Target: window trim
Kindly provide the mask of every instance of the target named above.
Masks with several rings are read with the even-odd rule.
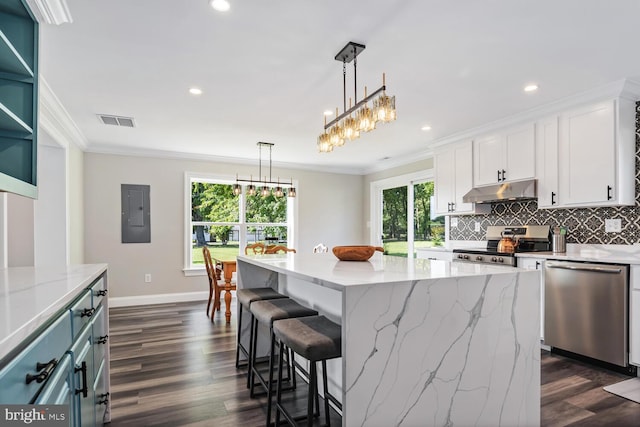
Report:
[[[183,272],[185,276],[199,276],[206,275],[205,267],[195,267],[190,264],[190,255],[192,250],[191,243],[192,227],[191,216],[191,184],[193,180],[232,185],[236,183],[236,176],[196,172],[190,172],[188,171],[184,173],[184,202],[183,211],[184,215],[183,232]],[[283,223],[250,223],[245,221],[245,212],[246,206],[243,192],[240,197],[241,202],[238,223],[228,223],[240,226],[241,241],[246,241],[246,226],[287,226],[287,241],[291,247],[297,247],[297,241],[298,197],[291,198],[287,197],[287,220]],[[293,180],[293,185],[299,190],[299,186],[297,180]]]

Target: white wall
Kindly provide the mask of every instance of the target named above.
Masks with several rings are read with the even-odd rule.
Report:
[[[184,193],[184,172],[212,173],[233,176],[238,173],[242,176],[255,175],[255,166],[201,161],[85,153],[84,176],[85,263],[104,262],[109,264],[110,297],[129,297],[205,291],[209,289],[205,276],[185,277],[183,273]],[[362,243],[366,240],[362,220],[366,211],[364,203],[363,178],[359,176],[273,168],[273,176],[293,177],[298,182],[297,213],[298,229],[296,250],[310,252],[319,241],[328,246]],[[135,184],[150,185],[151,244],[121,244],[120,184]],[[144,283],[144,273],[152,274],[152,283]]]
[[[84,194],[83,190],[84,186],[84,152],[78,148],[75,144],[70,144],[67,148],[67,157],[66,159],[68,168],[67,173],[67,226],[68,256],[70,264],[80,264],[84,263]]]
[[[34,200],[26,197],[9,193],[6,198],[7,204],[7,219],[8,267],[34,266]]]
[[[34,205],[35,253],[34,262],[36,266],[67,265],[67,232],[66,189],[66,150],[59,146],[39,145],[38,160],[38,198]],[[41,139],[48,137],[45,133],[41,133]]]

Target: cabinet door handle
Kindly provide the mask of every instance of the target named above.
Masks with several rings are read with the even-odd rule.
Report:
[[[107,405],[109,401],[110,392],[109,394],[108,392],[106,393],[100,394],[98,397],[98,401],[96,402],[100,405]]]
[[[81,372],[82,374],[82,384],[83,388],[81,389],[76,389],[75,392],[76,395],[82,393],[83,397],[86,398],[88,397],[87,371],[87,366],[86,361],[83,361],[80,367],[75,366],[75,372]]]
[[[498,175],[497,181],[500,182],[501,180],[501,172],[499,169],[497,172],[497,177]]]
[[[551,194],[551,203],[552,205],[556,204],[555,198],[556,194],[557,193],[553,192]]]
[[[503,168],[502,170],[502,181],[505,181],[506,179],[506,172]]]
[[[84,309],[81,313],[81,317],[92,317],[96,310],[95,308],[91,308],[89,309]]]
[[[536,270],[538,270],[541,265],[541,262],[540,261],[536,261],[535,266],[536,266]]]
[[[99,290],[101,291],[97,291],[96,294],[98,296],[104,296],[106,295],[108,291],[106,290]]]
[[[612,188],[611,186],[607,186],[607,200],[611,200],[612,198],[611,192]]]
[[[100,336],[96,341],[97,344],[106,344],[108,340],[109,335],[103,335],[105,336]]]
[[[455,202],[453,202],[451,203],[452,207],[451,211],[454,212],[455,212]]]
[[[55,359],[51,359],[48,363],[43,363],[37,362],[36,367],[36,371],[38,371],[37,375],[27,374],[26,377],[26,384],[29,384],[35,380],[37,383],[41,383],[46,380],[57,365],[58,361]]]

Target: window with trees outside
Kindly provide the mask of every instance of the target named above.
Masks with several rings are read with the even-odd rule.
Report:
[[[278,198],[272,195],[264,197],[258,194],[252,196],[246,194],[245,188],[240,195],[233,195],[233,179],[212,178],[199,175],[187,174],[185,179],[188,209],[190,210],[187,232],[186,269],[201,269],[204,265],[202,247],[206,245],[209,249],[213,258],[221,260],[234,260],[239,253],[244,253],[244,246],[255,242],[274,243],[285,245],[293,237],[294,199],[283,197]]]
[[[435,217],[431,209],[434,198],[434,182],[428,177],[422,177],[408,176],[389,179],[372,184],[372,218],[373,222],[372,233],[372,241],[384,248],[385,254],[406,257],[415,257],[415,248],[439,246],[444,243],[445,237],[444,216]]]

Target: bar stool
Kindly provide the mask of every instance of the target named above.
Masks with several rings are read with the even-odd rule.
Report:
[[[309,389],[307,407],[307,425],[312,426],[314,416],[313,405],[314,399],[318,407],[317,370],[317,363],[322,361],[324,398],[324,405],[326,425],[330,426],[329,407],[329,399],[341,409],[340,403],[328,392],[327,379],[326,360],[341,357],[341,326],[322,316],[310,316],[312,317],[295,318],[275,321],[273,327],[274,334],[280,343],[279,350],[280,357],[276,398],[276,426],[280,426],[280,413],[293,426],[297,425],[294,419],[282,404],[281,396],[282,392],[281,380],[282,372],[282,359],[285,346],[310,361],[309,379]]]
[[[251,317],[250,330],[250,337],[253,336],[253,316],[250,310],[251,304],[256,301],[289,298],[286,296],[279,293],[270,287],[262,287],[258,288],[249,288],[237,289],[236,294],[237,300],[239,304],[238,323],[237,330],[238,328],[236,355],[236,368],[240,368],[240,352],[242,352],[246,358],[248,366],[252,351],[252,339],[250,338],[249,349],[248,351],[241,342],[242,322],[242,317],[243,307],[248,310]],[[247,378],[247,387],[249,387],[249,371]]]
[[[253,327],[251,347],[252,351],[249,368],[250,384],[250,396],[254,397],[255,378],[262,385],[267,393],[267,426],[270,426],[271,412],[271,408],[275,351],[275,336],[273,330],[273,324],[277,320],[319,315],[317,311],[303,306],[292,299],[287,298],[285,299],[277,299],[256,301],[251,304],[250,309],[253,315]],[[256,361],[258,329],[259,322],[269,327],[270,335],[269,370],[268,381],[261,375],[256,366]],[[295,382],[295,371],[290,377]],[[282,378],[282,373],[279,371],[279,378]]]

